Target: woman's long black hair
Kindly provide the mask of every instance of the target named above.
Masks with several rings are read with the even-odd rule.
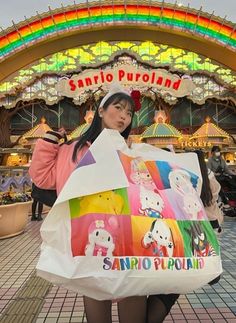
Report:
[[[97,108],[92,122],[90,126],[86,132],[80,137],[78,138],[73,151],[72,159],[75,163],[77,159],[77,154],[80,149],[87,144],[87,142],[93,143],[100,133],[101,133],[102,129],[102,119],[99,115],[98,108]],[[103,109],[106,110],[110,104],[116,104],[119,102],[124,101],[129,104],[132,110],[132,116],[130,125],[120,134],[126,139],[127,139],[131,130],[133,117],[135,108],[135,104],[133,100],[129,95],[122,92],[117,92],[108,98],[107,100],[103,105]],[[70,143],[72,142],[67,142]]]
[[[208,175],[208,168],[207,168],[204,156],[204,152],[200,150],[195,150],[194,152],[197,154],[201,172],[202,176],[202,188],[200,197],[205,207],[210,206],[212,203],[213,196],[212,193],[210,186],[210,183]]]

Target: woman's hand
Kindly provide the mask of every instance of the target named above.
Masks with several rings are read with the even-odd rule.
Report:
[[[133,142],[131,137],[129,136],[126,141],[128,148],[131,148],[132,142]]]
[[[61,136],[63,138],[66,134],[66,129],[65,131],[64,127],[61,127],[58,131],[58,132]]]

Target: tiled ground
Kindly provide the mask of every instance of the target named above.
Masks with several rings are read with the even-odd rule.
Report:
[[[176,322],[223,322],[236,323],[236,222],[236,218],[226,218],[224,228],[224,232],[221,238],[223,264],[224,270],[223,276],[219,283],[213,286],[208,286],[193,293],[181,296],[178,302],[172,309],[170,315],[166,318],[165,323]],[[39,230],[41,222],[31,222],[29,221],[26,232],[19,236],[3,240],[0,240],[0,313],[4,313],[7,309],[11,301],[15,299],[17,293],[22,288],[29,277],[34,271],[35,266],[39,253],[40,239]],[[40,312],[33,322],[40,323],[51,323],[82,322],[83,318],[83,306],[82,297],[64,289],[53,286],[46,297]],[[113,307],[113,319],[114,323],[118,323],[116,304]],[[18,323],[17,318],[13,323]]]

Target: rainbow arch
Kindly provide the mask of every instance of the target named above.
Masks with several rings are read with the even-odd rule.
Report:
[[[37,16],[16,25],[0,33],[0,62],[8,57],[39,42],[43,42],[53,37],[58,37],[62,34],[83,30],[97,30],[107,28],[114,26],[141,26],[160,29],[165,31],[171,29],[183,34],[190,34],[196,37],[204,38],[208,41],[217,43],[236,52],[236,31],[234,26],[230,22],[226,22],[205,13],[199,12],[192,9],[179,7],[160,3],[148,5],[144,3],[134,5],[134,0],[130,4],[128,0],[122,3],[107,4],[108,1],[101,2],[101,6],[95,3],[88,6],[80,4],[59,9]]]

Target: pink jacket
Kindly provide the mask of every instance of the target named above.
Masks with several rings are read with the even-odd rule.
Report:
[[[32,180],[38,187],[45,189],[56,189],[58,194],[62,189],[65,183],[77,165],[72,160],[72,156],[74,148],[76,141],[68,145],[66,144],[60,145],[56,143],[49,142],[42,139],[37,140],[32,158],[32,161],[29,169],[29,173]],[[88,146],[84,146],[78,153],[77,158],[77,164],[79,161],[84,155],[88,149]]]

